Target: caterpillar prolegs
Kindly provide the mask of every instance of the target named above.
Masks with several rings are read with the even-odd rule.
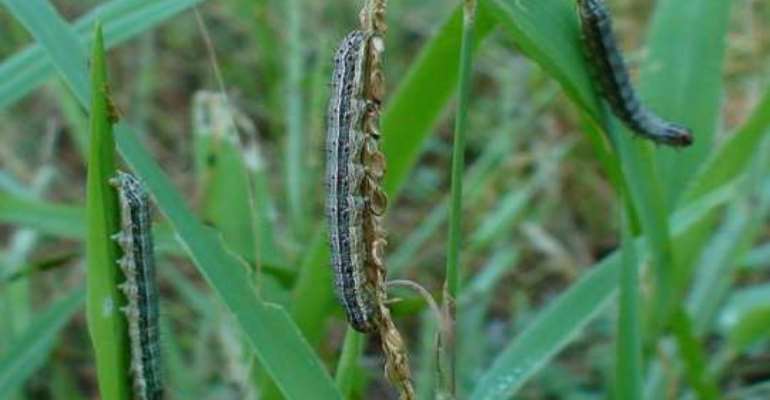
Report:
[[[126,280],[119,286],[125,296],[128,304],[121,309],[125,312],[128,323],[131,357],[130,365],[135,397],[140,400],[160,400],[163,396],[160,359],[158,294],[156,285],[150,210],[148,196],[141,183],[130,174],[118,172],[117,176],[109,181],[117,188],[120,207],[121,231],[113,236],[122,249],[123,256],[118,262]]]
[[[379,219],[387,204],[386,196],[380,188],[380,180],[384,172],[384,158],[378,149],[378,138],[377,119],[379,111],[379,99],[368,98],[366,83],[369,79],[370,67],[367,63],[369,46],[380,37],[354,30],[343,39],[335,54],[330,98],[327,116],[326,149],[326,210],[337,296],[344,307],[347,318],[352,327],[361,332],[372,332],[380,313],[377,303],[378,279],[383,270],[382,254],[385,242]]]
[[[608,10],[603,0],[577,0],[585,51],[601,93],[606,99],[615,115],[625,123],[627,127],[641,136],[658,143],[678,147],[690,146],[693,142],[693,136],[689,129],[681,125],[664,120],[643,105],[631,83],[625,63],[616,43]]]

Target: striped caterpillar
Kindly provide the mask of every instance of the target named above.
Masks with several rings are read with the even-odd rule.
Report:
[[[627,127],[641,136],[658,143],[678,147],[690,146],[693,142],[692,134],[688,128],[665,120],[643,106],[631,83],[625,63],[614,38],[610,16],[603,0],[577,0],[585,51],[599,87],[615,115],[625,123]]]
[[[131,369],[135,398],[142,400],[160,400],[163,396],[160,359],[158,294],[155,279],[155,270],[151,229],[151,221],[148,196],[140,182],[130,174],[118,172],[117,176],[109,181],[117,189],[121,212],[121,231],[113,237],[121,247],[123,255],[118,263],[126,279],[124,283],[119,285],[127,300],[127,305],[122,308],[127,317],[131,352]]]
[[[354,30],[343,39],[335,54],[330,98],[327,116],[326,151],[326,210],[337,296],[344,308],[348,320],[352,327],[361,332],[373,332],[381,312],[377,302],[380,290],[383,267],[382,254],[385,242],[379,219],[385,210],[387,199],[379,186],[384,170],[384,156],[378,150],[379,133],[376,127],[379,110],[379,99],[367,99],[367,92],[378,92],[367,87],[369,68],[367,56],[375,36]]]

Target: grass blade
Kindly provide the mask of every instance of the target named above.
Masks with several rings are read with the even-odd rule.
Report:
[[[452,321],[457,321],[456,302],[461,293],[460,289],[463,273],[461,265],[460,254],[462,243],[462,214],[463,174],[465,167],[465,152],[466,132],[468,128],[468,118],[473,66],[474,35],[477,4],[475,0],[465,0],[463,4],[463,21],[461,45],[459,60],[458,91],[458,106],[455,119],[451,171],[451,189],[449,215],[449,220],[445,286],[443,296],[443,308],[449,312]],[[447,333],[443,339],[444,347],[441,353],[446,358],[440,357],[439,361],[445,363],[441,369],[451,374],[448,381],[450,385],[449,392],[456,397],[457,380],[459,376],[456,369],[458,345],[455,341],[457,331]],[[453,323],[452,330],[457,326]]]
[[[325,369],[285,310],[281,307],[264,302],[256,297],[251,278],[245,266],[226,249],[220,237],[204,227],[188,210],[181,195],[173,189],[173,185],[150,157],[126,126],[118,127],[117,141],[124,159],[141,178],[152,194],[161,211],[166,215],[187,251],[206,280],[233,314],[254,348],[258,358],[285,396],[291,399],[338,399],[340,395]]]
[[[297,0],[288,0],[284,2],[286,9],[288,34],[286,76],[286,130],[287,134],[286,151],[286,186],[292,231],[296,239],[302,239],[305,235],[305,193],[306,185],[305,181],[306,171],[305,164],[307,148],[303,123],[304,118],[303,109],[304,95],[302,90],[304,53],[302,38],[302,18],[303,8]]]
[[[18,390],[37,369],[44,363],[60,332],[64,326],[74,315],[80,309],[85,298],[85,292],[82,288],[78,288],[64,298],[58,301],[36,317],[24,333],[20,335],[20,340],[9,347],[10,351],[0,358],[0,398],[6,398]]]
[[[21,196],[5,191],[0,191],[0,222],[31,228],[46,234],[66,238],[74,238],[81,239],[86,236],[86,229],[81,222],[85,220],[85,212],[81,207],[66,205],[54,204],[25,196]]]
[[[381,123],[383,134],[382,148],[388,162],[388,170],[383,183],[383,187],[390,197],[394,197],[404,182],[415,163],[425,141],[444,107],[455,91],[459,72],[459,64],[451,63],[447,65],[446,60],[460,60],[460,39],[462,32],[461,12],[459,8],[424,48],[387,104],[382,115]],[[474,48],[492,31],[496,24],[491,14],[480,8],[477,13],[474,40]]]
[[[243,264],[226,249],[220,238],[205,228],[186,207],[183,197],[173,189],[172,184],[126,126],[118,125],[116,140],[123,157],[147,186],[162,212],[168,217],[180,240],[203,275],[232,313],[249,339],[260,361],[286,397],[292,399],[339,399],[340,395],[329,375],[284,309],[258,299],[251,284],[252,279]],[[64,78],[68,79],[87,72],[71,70]],[[51,60],[61,68],[65,66],[58,57]],[[76,98],[85,98],[86,92],[80,92]],[[67,47],[80,46],[77,42]],[[42,42],[45,47],[51,42]]]
[[[353,398],[353,391],[355,387],[355,380],[358,369],[358,362],[363,350],[365,342],[365,336],[355,331],[350,327],[346,333],[341,355],[338,362],[335,379],[337,386],[343,394],[343,398],[348,399]]]
[[[726,33],[733,1],[691,0],[687,1],[673,0],[657,1],[649,33],[647,54],[641,68],[639,87],[642,97],[647,100],[651,108],[671,119],[687,126],[695,132],[695,144],[684,151],[669,149],[657,149],[660,171],[665,174],[666,201],[671,207],[675,205],[687,183],[712,148],[714,135],[719,121],[722,102],[722,73],[727,41]]]
[[[50,3],[45,0],[3,0],[4,4],[15,17],[49,53],[50,57],[59,61],[55,65],[60,73],[66,77],[66,81],[71,90],[81,103],[86,103],[90,97],[87,73],[87,56],[80,46],[77,34],[60,16]]]
[[[601,311],[617,290],[620,275],[621,261],[620,255],[617,250],[595,265],[565,292],[540,312],[536,319],[503,350],[494,362],[492,366],[479,380],[470,399],[507,399],[515,392],[573,338],[578,334],[588,321]],[[736,195],[736,188],[732,185],[723,187],[675,214],[672,219],[675,233],[679,235],[709,215],[714,208],[723,204]],[[646,256],[644,243],[637,238],[634,244],[640,257]]]
[[[115,0],[94,9],[75,23],[74,27],[83,46],[90,46],[91,34],[95,20],[104,21],[105,45],[110,48],[155,27],[160,23],[205,0]],[[14,103],[46,81],[56,70],[42,45],[34,44],[10,58],[0,65],[0,110]]]
[[[115,144],[113,135],[111,102],[108,91],[107,74],[101,27],[97,25],[92,59],[91,86],[99,89],[92,91],[90,122],[90,143],[88,167],[86,209],[88,228],[86,243],[88,300],[87,305],[88,326],[95,353],[100,395],[105,398],[118,399],[128,399],[132,396],[129,375],[129,348],[128,331],[124,315],[119,310],[125,299],[117,286],[124,280],[118,265],[119,253],[117,245],[111,236],[121,231],[117,193],[108,181],[115,175]],[[78,75],[80,71],[71,71],[71,75]]]
[[[719,390],[714,379],[710,375],[707,369],[707,362],[702,344],[698,341],[693,328],[692,323],[684,308],[679,307],[673,315],[672,322],[672,330],[677,341],[679,351],[681,354],[688,381],[698,395],[698,398],[704,400],[715,400],[720,398]]]
[[[770,89],[769,87],[746,123],[705,162],[689,187],[684,201],[689,201],[697,198],[741,174],[750,164],[753,159],[753,155],[761,148],[760,143],[765,136],[770,130]]]
[[[623,215],[622,227],[623,231],[621,252],[622,262],[620,277],[620,287],[618,317],[616,371],[616,399],[642,400],[642,345],[640,324],[639,291],[639,261],[636,254],[628,216]]]

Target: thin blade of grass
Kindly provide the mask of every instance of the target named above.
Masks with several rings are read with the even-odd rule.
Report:
[[[460,286],[464,272],[461,263],[463,209],[462,205],[463,183],[463,175],[465,167],[465,145],[468,126],[468,114],[470,110],[470,96],[472,83],[474,38],[477,8],[476,0],[464,0],[463,5],[463,22],[459,60],[458,89],[458,105],[455,118],[451,171],[451,189],[450,201],[445,283],[443,294],[443,308],[452,322],[451,329],[455,329],[457,318],[462,312],[456,312],[457,300],[461,293]],[[440,369],[449,373],[447,392],[457,397],[457,382],[460,376],[456,368],[459,342],[456,343],[457,331],[444,332],[442,340],[444,345],[440,352]]]
[[[180,240],[200,271],[231,312],[249,339],[260,361],[286,397],[292,399],[339,399],[340,395],[328,373],[283,308],[259,300],[251,284],[252,280],[244,265],[226,249],[221,239],[203,226],[186,207],[183,197],[173,189],[173,185],[127,127],[121,124],[117,128],[116,141],[123,157],[147,186],[162,212],[168,217]],[[67,68],[68,64],[62,62],[57,53],[51,52],[53,62],[61,69]],[[87,73],[71,69],[64,79]],[[69,43],[68,48],[78,47],[80,43]],[[85,98],[86,92],[80,92],[76,98]],[[45,47],[53,43],[41,42]]]
[[[683,307],[678,307],[672,318],[672,328],[685,369],[687,379],[697,394],[699,399],[706,400],[715,400],[720,398],[717,382],[710,375],[707,369],[707,363],[704,350],[702,344],[699,342],[692,326],[692,322]]]
[[[737,176],[744,171],[750,164],[754,154],[761,148],[760,143],[765,136],[770,130],[770,88],[767,88],[764,95],[749,118],[741,128],[735,133],[704,163],[688,188],[684,201],[689,201],[696,199]]]
[[[298,0],[288,0],[284,2],[287,20],[286,24],[288,33],[286,55],[286,78],[285,82],[286,126],[287,135],[285,164],[286,178],[286,185],[290,223],[295,239],[302,239],[305,235],[306,212],[305,207],[306,187],[305,178],[307,174],[306,161],[306,134],[303,124],[305,95],[303,89],[304,51],[302,37],[302,20],[303,8]]]
[[[387,104],[382,114],[381,123],[383,134],[382,148],[388,162],[388,170],[383,183],[383,187],[390,197],[395,197],[415,163],[425,141],[443,109],[455,91],[458,80],[459,64],[451,62],[447,65],[447,60],[460,60],[460,39],[462,32],[461,12],[459,8],[424,48]],[[497,24],[491,14],[479,8],[477,14],[474,47],[478,46]]]
[[[0,358],[0,398],[6,398],[21,388],[33,373],[44,363],[60,332],[65,325],[82,306],[85,299],[85,292],[82,287],[79,287],[38,315],[32,322],[23,334],[19,336],[19,341],[12,344],[9,351]]]
[[[363,350],[366,337],[349,327],[346,333],[341,355],[338,361],[335,378],[335,382],[342,393],[344,399],[348,399],[352,398],[355,385],[355,376],[359,368],[358,362]]]
[[[111,48],[141,33],[151,29],[175,15],[205,0],[115,0],[94,9],[75,23],[73,27],[79,35],[81,44],[86,47],[90,46],[91,34],[95,21],[102,20],[104,25],[106,47]],[[42,84],[57,71],[41,45],[35,43],[3,62],[0,67],[0,111],[14,103]]]
[[[129,375],[129,340],[125,317],[120,308],[126,301],[118,286],[124,279],[118,265],[119,253],[118,246],[111,236],[121,231],[117,193],[109,182],[116,172],[114,137],[112,123],[114,110],[109,97],[105,54],[101,26],[97,25],[91,62],[91,87],[98,88],[92,91],[90,122],[90,142],[87,179],[86,209],[88,230],[86,242],[88,299],[87,304],[88,326],[96,360],[99,390],[102,397],[119,400],[132,398],[132,392]],[[82,71],[70,70],[67,76],[78,76]]]
[[[193,261],[207,281],[232,313],[253,346],[259,360],[284,395],[291,399],[338,399],[340,395],[320,361],[286,311],[281,307],[264,302],[256,297],[254,287],[250,284],[253,280],[245,266],[228,251],[219,237],[201,225],[186,207],[182,196],[173,189],[172,184],[125,126],[118,127],[117,141],[124,159],[141,178],[153,195],[160,209],[168,218]]]
[[[595,265],[565,292],[543,309],[528,327],[509,343],[486,372],[479,380],[470,398],[483,400],[492,399],[507,399],[514,393],[581,331],[582,327],[602,310],[617,290],[620,275],[621,259],[619,251],[615,251]],[[728,201],[738,193],[734,185],[727,185],[681,210],[672,217],[674,232],[678,235],[709,215],[710,211]],[[643,240],[637,239],[634,244],[640,257],[645,257],[647,253]]]
[[[639,264],[630,225],[629,217],[624,213],[622,217],[622,244],[621,253],[622,263],[620,275],[620,285],[618,316],[618,325],[616,339],[616,399],[641,400],[643,395],[642,370],[642,344],[640,324],[639,289]]]
[[[3,0],[3,3],[15,17],[49,53],[52,59],[57,59],[56,67],[61,74],[67,77],[66,81],[71,90],[81,103],[86,103],[90,97],[88,79],[86,72],[87,66],[87,56],[80,46],[78,36],[68,23],[62,19],[58,13],[47,0]]]

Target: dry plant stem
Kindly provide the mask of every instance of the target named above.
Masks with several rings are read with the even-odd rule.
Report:
[[[385,168],[385,160],[378,143],[380,137],[379,120],[381,105],[385,90],[384,75],[382,69],[382,54],[384,50],[384,35],[387,29],[385,18],[386,0],[368,0],[361,11],[360,18],[363,32],[369,35],[366,58],[364,93],[367,103],[367,107],[363,123],[363,129],[366,136],[363,153],[363,161],[366,171],[363,188],[367,198],[373,200],[369,206],[364,218],[364,234],[366,239],[368,256],[366,268],[376,286],[376,302],[379,309],[378,318],[375,322],[385,357],[385,375],[397,389],[402,400],[411,400],[415,398],[407,352],[404,342],[391,317],[387,304],[387,297],[383,251],[386,242],[381,220],[386,204],[386,199],[381,187],[381,182]]]

